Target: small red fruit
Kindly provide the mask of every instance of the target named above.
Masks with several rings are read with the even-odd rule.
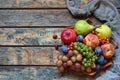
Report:
[[[81,41],[84,43],[86,43],[86,40],[84,39]]]
[[[59,46],[58,45],[58,44],[55,44],[54,46],[57,51]]]
[[[55,33],[53,36],[53,39],[57,39],[58,37]]]

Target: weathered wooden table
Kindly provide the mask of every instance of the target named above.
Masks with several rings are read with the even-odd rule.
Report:
[[[78,80],[82,77],[78,75],[74,75],[71,73],[63,75],[60,74],[55,65],[56,59],[56,58],[59,53],[58,51],[54,50],[54,43],[57,42],[60,46],[61,42],[60,39],[56,40],[56,41],[52,39],[53,34],[55,34],[60,35],[61,31],[65,28],[71,26],[73,26],[75,22],[78,19],[74,19],[71,15],[67,9],[65,2],[65,0],[0,0],[0,80]],[[81,7],[83,7],[85,3],[89,0],[82,0]],[[93,80],[93,78],[89,78],[89,80]],[[88,80],[88,78],[85,79]]]

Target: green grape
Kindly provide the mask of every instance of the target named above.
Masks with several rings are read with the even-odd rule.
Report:
[[[94,54],[92,53],[90,53],[90,57],[94,56]]]
[[[81,53],[83,54],[84,57],[86,54],[86,52]]]
[[[95,60],[93,57],[92,61],[94,62]]]
[[[74,46],[77,46],[77,43],[75,41]]]
[[[87,49],[90,51],[92,51],[92,48],[90,47]]]
[[[97,61],[98,58],[95,54],[95,58]]]
[[[86,62],[88,60],[85,58],[82,60]]]
[[[74,48],[77,49],[77,46],[75,44]]]
[[[82,61],[82,65],[83,64],[86,62]]]
[[[92,62],[92,59],[90,57],[89,61]]]
[[[91,66],[91,63],[88,63],[88,66]]]
[[[85,50],[81,49],[81,53],[82,52]]]
[[[81,49],[79,46],[78,48],[79,52]]]
[[[88,64],[86,63],[82,65],[86,66],[84,67],[88,67]]]

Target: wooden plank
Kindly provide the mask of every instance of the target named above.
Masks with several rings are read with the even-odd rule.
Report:
[[[1,10],[3,8],[40,8],[38,9],[43,8],[64,8],[62,9],[67,8],[66,1],[67,0],[0,0],[0,6]],[[91,0],[80,0],[80,7],[82,8]],[[120,1],[119,0],[113,1],[115,0],[108,0],[110,1],[118,8],[120,8]]]
[[[72,16],[67,9],[58,10],[54,9],[52,10],[0,10],[0,25],[1,27],[6,26],[18,26],[22,27],[26,26],[30,27],[28,26],[70,26],[74,25],[75,21],[76,21]]]
[[[0,8],[64,8],[62,9],[67,8],[66,1],[67,0],[7,0],[3,1],[5,0],[0,0]],[[88,2],[89,1],[91,0],[81,0],[80,5],[80,7],[84,7]]]
[[[58,27],[63,26],[74,26],[75,22],[80,19],[86,19],[84,16],[84,18],[82,17],[78,19],[74,18],[67,9],[58,10],[54,9],[50,10],[0,10],[0,27],[18,27],[16,26],[21,27],[30,27],[28,26],[36,27],[36,26],[42,27],[46,26],[51,27],[51,26],[53,27],[60,26]],[[94,19],[94,17],[93,16],[89,16],[89,17]],[[97,20],[96,18],[95,20]]]
[[[60,74],[56,67],[50,67],[46,66],[44,67],[38,66],[34,67],[36,66],[0,66],[0,79],[3,80],[95,80],[94,78],[86,76],[80,75],[75,75],[75,73],[67,73],[63,75]]]
[[[28,45],[33,45],[31,46],[40,45],[55,45],[53,44],[58,43],[60,46],[61,42],[60,36],[61,32],[65,29],[63,28],[0,28],[0,47],[1,45],[4,46],[2,45],[6,46],[10,45],[14,46],[18,46],[23,45],[21,46]],[[58,35],[58,39],[56,40],[53,39],[53,35],[55,34]]]
[[[0,8],[66,8],[65,0],[0,0]]]
[[[55,65],[57,58],[57,56],[61,54],[61,53],[55,50],[54,47],[0,47],[0,65]]]

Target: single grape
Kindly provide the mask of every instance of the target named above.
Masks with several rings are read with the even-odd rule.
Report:
[[[60,55],[56,58],[58,58],[58,60],[62,60],[62,55]]]
[[[77,42],[73,42],[75,43],[72,45],[77,46]]]
[[[89,74],[92,70],[90,67],[87,67],[86,70]]]
[[[72,50],[69,50],[67,55],[68,57],[72,57],[74,55]]]
[[[73,63],[70,59],[68,62],[67,60],[67,65],[70,66],[74,65],[73,64]]]
[[[76,49],[79,47],[75,46],[73,47]]]
[[[76,57],[74,56],[72,56],[71,59],[72,62],[76,62]]]
[[[58,66],[58,70],[62,73],[63,73],[65,69],[64,68],[63,66],[59,67]]]
[[[83,61],[86,62],[87,60],[88,59],[84,58]]]
[[[80,70],[81,64],[79,63],[75,63],[75,67],[78,69],[79,68]]]
[[[92,68],[96,68],[96,64],[94,62],[91,67]]]
[[[58,67],[62,66],[62,63],[64,63],[60,60],[58,60],[56,64]]]
[[[81,53],[83,54],[84,57],[86,54],[86,52]]]
[[[90,51],[92,51],[92,48],[90,47],[87,49]]]
[[[76,58],[78,62],[79,61],[82,61],[82,57],[83,58],[81,54],[78,54]]]
[[[95,62],[95,59],[94,58],[90,59],[93,61],[91,62]]]
[[[67,63],[65,62],[64,61],[63,66],[66,70],[67,68]]]
[[[84,50],[82,49],[79,51],[84,52]]]
[[[88,67],[88,64],[86,63],[82,64],[86,67]]]
[[[81,49],[82,48],[78,47],[78,50],[81,51]]]
[[[78,54],[80,53],[76,50],[73,50],[73,54],[77,55]]]
[[[62,58],[63,63],[64,62],[68,61],[68,57],[64,55]]]

